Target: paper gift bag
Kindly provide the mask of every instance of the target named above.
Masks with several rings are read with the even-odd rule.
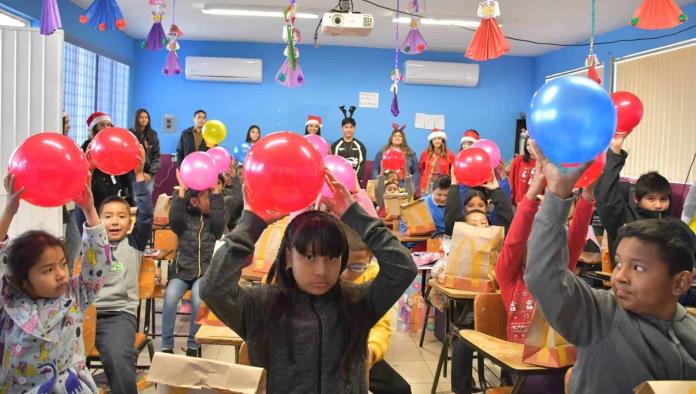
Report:
[[[494,291],[496,287],[495,280],[495,266],[504,236],[504,227],[494,226],[484,228],[473,226],[463,222],[457,222],[454,227],[447,264],[444,274],[439,276],[439,281],[446,287],[469,291],[488,292]]]
[[[696,381],[648,381],[644,382],[634,389],[634,394],[696,394]]]
[[[222,327],[226,326],[207,306],[204,302],[201,302],[199,306],[198,312],[195,318],[196,324]]]
[[[266,392],[266,378],[264,369],[250,366],[241,365],[206,359],[156,352],[146,380],[157,384],[157,394],[178,394],[246,393],[253,394]]]
[[[167,195],[163,193],[158,196],[154,209],[153,218],[153,224],[158,225],[164,225],[168,224],[169,220],[169,213],[171,205],[171,198]]]
[[[401,205],[408,203],[408,195],[405,193],[398,193],[394,194],[385,194],[384,196],[385,212],[387,216],[395,219],[400,217],[401,213]]]
[[[260,236],[255,245],[255,249],[252,261],[248,266],[243,269],[242,276],[247,277],[261,277],[267,274],[276,258],[287,224],[288,220],[284,220],[273,224],[267,227]]]
[[[376,179],[371,179],[373,180],[368,180],[366,185],[366,189],[365,189],[371,201],[376,202],[375,188],[376,184]]]
[[[523,351],[523,361],[530,364],[553,368],[558,368],[573,365],[576,358],[576,349],[574,345],[570,344],[548,324],[540,309],[536,308],[532,316],[525,339]]]
[[[411,203],[401,205],[401,215],[406,223],[408,235],[424,235],[432,233],[436,230],[435,223],[424,199],[420,199]]]

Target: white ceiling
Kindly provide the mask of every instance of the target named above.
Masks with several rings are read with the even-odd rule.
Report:
[[[506,35],[535,41],[565,43],[575,43],[589,38],[591,25],[591,0],[500,0],[502,29]],[[184,40],[244,41],[281,43],[282,19],[207,15],[201,13],[204,4],[221,4],[237,6],[266,7],[277,7],[280,11],[287,6],[288,0],[179,0],[176,4],[177,23],[184,32]],[[333,45],[387,48],[393,48],[395,25],[392,21],[393,13],[358,0],[353,0],[355,11],[374,14],[375,28],[368,37],[330,37],[319,34],[319,45]],[[633,12],[643,0],[597,0],[597,35],[628,25]],[[421,26],[421,32],[433,51],[465,52],[473,33],[458,26]],[[135,38],[141,39],[145,38],[152,24],[149,7],[145,0],[117,0],[127,22],[126,33]],[[422,14],[435,18],[476,18],[478,0],[419,0],[427,5]],[[511,55],[534,56],[556,49],[552,46],[510,41]],[[325,12],[335,6],[338,0],[297,0],[298,10]],[[305,44],[311,44],[317,20],[298,19],[296,24],[304,36]],[[169,0],[164,20],[165,30],[171,22],[171,0]],[[376,3],[395,9],[396,0],[372,0]],[[93,0],[71,0],[84,7]],[[401,24],[400,29],[403,38],[409,26]],[[682,6],[696,0],[676,0]],[[400,0],[402,10],[409,0]]]

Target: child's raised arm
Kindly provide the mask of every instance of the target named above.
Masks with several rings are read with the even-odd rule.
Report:
[[[152,233],[153,213],[153,208],[151,194],[146,184],[146,179],[144,171],[144,166],[146,158],[144,148],[140,144],[140,163],[135,172],[136,181],[133,186],[135,207],[137,207],[136,220],[133,230],[129,238],[131,245],[139,251],[144,251],[148,241]]]
[[[14,190],[14,174],[8,174],[4,180],[4,186],[7,193],[6,204],[2,214],[0,217],[0,243],[5,242],[11,223],[19,208],[19,204],[21,196],[24,191],[24,186],[18,190]]]

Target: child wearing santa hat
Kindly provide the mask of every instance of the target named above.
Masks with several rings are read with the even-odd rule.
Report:
[[[429,146],[423,152],[420,157],[419,168],[421,175],[419,189],[422,195],[430,194],[432,191],[432,184],[441,176],[450,174],[451,166],[453,165],[455,156],[447,147],[446,142],[447,136],[443,129],[434,128],[428,136]]]
[[[308,115],[307,120],[305,124],[305,135],[314,134],[321,136],[322,119],[320,116],[312,115]]]
[[[464,134],[460,141],[460,150],[462,150],[470,147],[479,140],[480,140],[480,136],[478,132],[474,129],[470,129],[464,132]]]

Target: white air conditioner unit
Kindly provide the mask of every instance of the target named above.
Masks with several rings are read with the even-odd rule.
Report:
[[[195,57],[187,56],[185,73],[186,79],[191,80],[217,81],[226,82],[253,83],[262,83],[263,65],[261,59],[230,58],[212,57]]]
[[[374,20],[373,16],[369,14],[353,13],[329,12],[323,15],[321,23],[322,27],[322,33],[327,35],[336,36],[366,36],[371,32],[374,26]]]
[[[476,87],[479,80],[479,65],[467,63],[440,62],[409,60],[405,62],[405,71],[404,82],[411,84],[438,85],[448,86]]]

